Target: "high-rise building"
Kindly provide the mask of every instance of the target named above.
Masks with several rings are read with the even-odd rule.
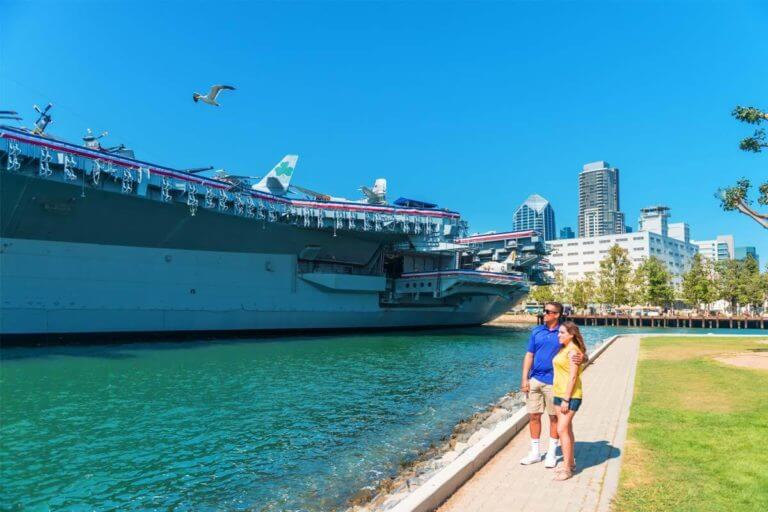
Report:
[[[575,233],[571,227],[567,226],[560,229],[560,239],[571,239],[575,238]]]
[[[514,231],[537,230],[544,238],[544,240],[553,240],[557,238],[555,224],[555,214],[550,202],[535,193],[527,198],[525,202],[516,209],[513,215],[512,229]]]
[[[664,236],[668,236],[668,219],[670,215],[670,208],[660,205],[643,208],[642,207],[640,216],[638,220],[638,230],[652,232]]]
[[[755,259],[758,264],[759,269],[759,256],[756,251],[756,248],[752,246],[743,246],[741,247],[735,247],[735,259],[740,260],[744,260],[748,255]]]
[[[735,257],[734,240],[732,235],[719,235],[715,240],[702,240],[704,241],[691,240],[691,243],[698,246],[700,254],[707,259],[714,261],[718,261],[730,259],[734,259]]]
[[[670,223],[668,226],[668,237],[683,241],[686,243],[690,243],[690,228],[688,224],[684,222],[680,222],[678,223]]]
[[[578,234],[579,238],[625,233],[625,221],[624,214],[620,211],[619,196],[619,169],[610,167],[609,163],[602,161],[585,164],[579,176],[579,195]]]

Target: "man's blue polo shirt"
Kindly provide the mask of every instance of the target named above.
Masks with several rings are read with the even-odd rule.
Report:
[[[538,326],[533,329],[530,337],[527,351],[533,353],[534,359],[529,378],[534,378],[543,383],[553,385],[553,359],[560,350],[560,346],[558,338],[559,323],[551,330],[545,325]]]

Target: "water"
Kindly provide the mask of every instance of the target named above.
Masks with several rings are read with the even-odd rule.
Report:
[[[480,327],[460,330],[186,343],[138,343],[125,345],[3,349],[0,382],[0,505],[3,509],[46,510],[284,510],[309,511],[343,509],[353,492],[397,471],[399,465],[450,432],[454,425],[518,386],[529,329]],[[584,331],[589,346],[614,333],[632,329],[586,327]]]

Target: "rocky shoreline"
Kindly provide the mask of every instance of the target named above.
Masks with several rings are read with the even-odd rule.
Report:
[[[415,460],[402,464],[397,476],[382,479],[375,487],[361,489],[349,501],[347,512],[382,512],[392,508],[441,469],[448,465],[466,450],[478,442],[499,423],[507,419],[524,405],[524,394],[517,392],[512,392],[503,396],[495,403],[456,425],[451,434],[437,446],[432,446],[420,454]]]

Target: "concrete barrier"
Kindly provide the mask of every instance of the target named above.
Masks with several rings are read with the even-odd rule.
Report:
[[[499,424],[476,444],[469,448],[452,462],[434,475],[422,485],[392,508],[390,512],[428,512],[436,509],[467,481],[517,434],[528,424],[528,415],[524,408]],[[589,354],[588,367],[620,336],[616,335],[609,338]]]

